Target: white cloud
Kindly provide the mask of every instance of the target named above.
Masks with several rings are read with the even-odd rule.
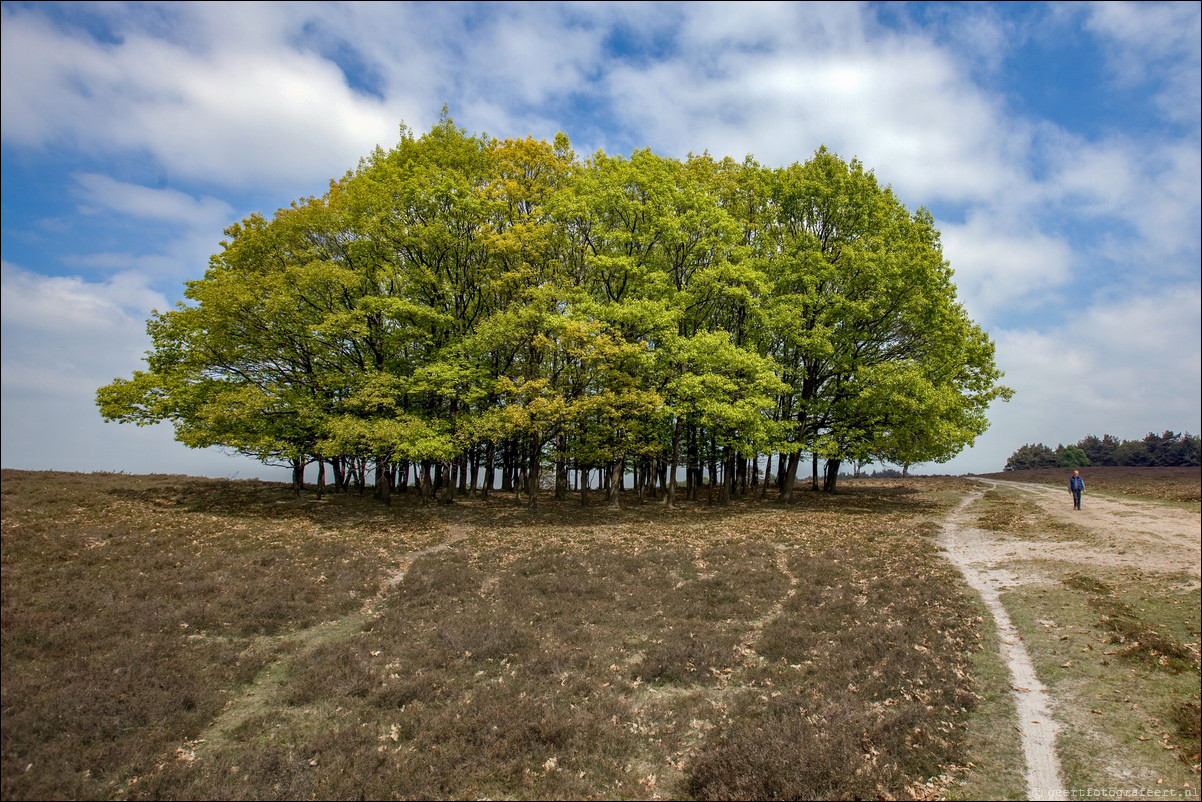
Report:
[[[1013,401],[991,407],[992,427],[972,449],[943,466],[923,466],[928,472],[1000,472],[1010,454],[1024,443],[1074,443],[1089,434],[1111,434],[1126,439],[1140,438],[1149,431],[1202,431],[1202,401],[1197,390],[1202,382],[1202,358],[1197,350],[1202,329],[1202,295],[1196,285],[1175,286],[1086,309],[1044,329],[996,330],[997,362],[1006,374],[1003,382],[1015,390]]]
[[[963,224],[941,224],[944,253],[955,272],[955,282],[966,308],[974,319],[988,321],[995,319],[998,314],[1020,305],[1029,308],[1048,301],[1051,292],[1063,286],[1069,279],[1076,257],[1070,244],[1062,239],[1040,233],[1035,225],[1026,225],[981,213],[975,213]]]
[[[98,173],[82,173],[75,176],[85,204],[80,211],[91,212],[102,209],[140,219],[185,223],[191,226],[220,230],[233,214],[233,209],[227,202],[208,196],[197,198],[174,189],[156,189],[123,182]]]
[[[1109,41],[1108,53],[1113,81],[1122,86],[1137,86],[1148,81],[1153,81],[1156,104],[1165,118],[1198,129],[1202,99],[1202,28],[1197,3],[1159,2],[1098,2],[1087,5],[1086,26]]]
[[[664,61],[615,65],[608,79],[628,127],[648,133],[651,146],[678,154],[706,149],[719,155],[752,153],[764,163],[786,164],[807,159],[819,145],[827,145],[846,157],[857,156],[915,204],[993,198],[1021,179],[1022,152],[1026,145],[1026,129],[1006,120],[998,103],[970,83],[965,68],[926,37],[883,31],[871,25],[862,7],[784,6],[759,21],[741,5],[722,11],[699,11],[697,21],[683,29],[679,57]],[[716,24],[715,17],[726,13],[749,19],[732,27]]]
[[[139,472],[183,471],[200,475],[281,476],[246,458],[232,459],[216,451],[191,452],[174,443],[170,426],[141,428],[104,423],[94,403],[96,389],[117,376],[129,375],[149,345],[144,322],[153,307],[166,308],[166,298],[147,287],[139,275],[121,274],[103,282],[90,282],[77,277],[43,277],[5,262],[0,273],[0,299],[3,335],[0,339],[0,379],[4,388],[4,402],[0,412],[2,463],[5,468],[73,470],[123,470]]]
[[[376,144],[392,145],[398,117],[378,100],[351,91],[337,66],[311,53],[298,52],[281,41],[280,25],[288,18],[280,9],[240,5],[238,25],[225,20],[219,35],[206,40],[206,14],[226,16],[230,9],[198,5],[185,23],[197,25],[190,42],[158,38],[136,29],[123,32],[121,44],[109,44],[54,28],[36,12],[3,8],[3,135],[6,141],[34,147],[58,143],[90,150],[148,152],[174,175],[237,186],[340,174]]]

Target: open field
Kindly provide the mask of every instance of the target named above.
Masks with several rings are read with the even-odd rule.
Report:
[[[1197,511],[1202,501],[1202,467],[1126,467],[1104,466],[1080,469],[1087,485],[1087,492],[1102,492],[1184,503]],[[983,477],[1011,481],[1046,484],[1067,488],[1067,482],[1073,471],[1064,467],[1032,470],[1008,471],[982,475]]]
[[[1110,548],[1048,515],[1022,491],[948,478],[848,481],[838,496],[804,492],[796,505],[745,502],[728,509],[692,504],[670,511],[649,503],[621,511],[549,502],[533,514],[505,499],[423,508],[402,494],[389,509],[358,496],[294,497],[285,485],[177,477],[3,471],[3,798],[699,798],[1022,798],[1025,793],[1010,684],[989,613],[938,549],[942,523],[967,495],[980,496],[967,510],[997,542]],[[1143,786],[1152,775],[1178,790],[1197,785],[1198,590],[1175,580],[1058,563],[1039,566],[1002,594],[1064,721],[1109,727],[1109,758]],[[1110,777],[1062,735],[1067,783]],[[1105,678],[1119,677],[1125,700],[1098,714],[1089,696],[1114,691]],[[1069,644],[1106,653],[1100,666],[1058,652]],[[1156,752],[1124,732],[1153,727]],[[1065,642],[1045,622],[1076,627]],[[1131,724],[1130,704],[1149,717]]]
[[[551,503],[535,515],[499,501],[422,510],[403,501],[389,510],[357,497],[293,498],[283,486],[168,477],[3,473],[3,794],[5,798],[517,797],[596,798],[830,796],[927,795],[949,767],[963,763],[964,725],[977,700],[970,661],[981,636],[980,610],[960,589],[954,570],[936,556],[931,522],[966,488],[964,480],[858,483],[834,499],[807,492],[799,505],[696,506],[668,512],[652,504],[620,512]]]

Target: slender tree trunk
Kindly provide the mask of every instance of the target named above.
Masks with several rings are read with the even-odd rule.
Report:
[[[529,497],[527,505],[529,509],[535,509],[537,505],[538,494],[540,489],[539,484],[540,479],[539,475],[540,467],[541,445],[540,437],[536,432],[531,439],[528,472],[528,489]]]
[[[567,497],[568,489],[568,470],[566,453],[567,449],[567,437],[565,432],[559,432],[556,438],[555,499],[561,501]]]
[[[326,463],[324,459],[318,458],[318,470],[316,496],[317,500],[323,500],[326,482],[325,473],[326,475]]]
[[[494,441],[490,440],[486,444],[485,453],[484,475],[482,485],[482,498],[487,499],[494,486],[495,480],[495,469],[496,449]]]
[[[335,488],[335,492],[340,492],[345,493],[347,490],[346,477],[344,467],[344,461],[342,457],[334,457],[330,462],[333,475],[333,483]]]
[[[452,461],[441,463],[443,480],[440,486],[440,494],[438,498],[439,503],[444,504],[450,504],[454,502],[456,490],[456,476],[457,464]]]
[[[668,467],[667,478],[665,489],[665,506],[670,507],[675,506],[676,479],[677,466],[679,461],[681,422],[678,417],[674,424],[671,457]]]
[[[513,445],[511,440],[507,440],[502,445],[501,485],[500,490],[504,493],[512,492],[514,474]]]
[[[730,506],[737,481],[736,472],[736,455],[732,447],[726,445],[725,449],[722,484],[719,496],[719,505],[724,506]]]
[[[478,446],[473,446],[470,451],[469,467],[470,473],[469,493],[473,497],[477,496],[478,488],[478,482],[480,463],[480,455]]]
[[[421,471],[420,478],[420,497],[422,506],[428,506],[433,490],[434,481],[431,470],[432,466],[430,460],[422,460],[420,464]]]
[[[292,482],[294,495],[299,498],[304,486],[304,480],[303,473],[305,465],[303,459],[292,459]]]
[[[819,489],[818,466],[819,459],[816,453],[812,455],[812,468],[811,483],[812,489],[816,491]]]

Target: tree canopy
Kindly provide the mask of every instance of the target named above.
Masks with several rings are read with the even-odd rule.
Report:
[[[681,467],[694,493],[707,466],[725,501],[756,475],[759,455],[777,455],[777,486],[787,499],[803,452],[839,461],[881,459],[903,464],[948,460],[986,429],[989,402],[1011,395],[994,363],[994,345],[962,309],[929,212],[911,212],[859,162],[819,149],[810,160],[779,169],[703,155],[675,161],[648,151],[578,158],[563,133],[552,142],[470,135],[445,117],[420,138],[404,127],[393,149],[378,149],[319,196],[299,200],[270,219],[256,214],[231,227],[203,278],[188,283],[183,303],[152,316],[146,369],[98,389],[97,401],[105,419],[144,424],[171,420],[178,440],[192,447],[219,446],[300,470],[310,461],[331,466],[342,489],[373,471],[377,490],[415,485],[449,498],[454,488],[492,490],[498,468],[502,487],[538,497],[544,468],[553,467],[557,495],[572,468],[607,471],[612,504],[626,471],[634,470],[640,490],[663,491],[671,504]]]
[[[1088,435],[1074,445],[1065,446],[1060,443],[1054,450],[1043,444],[1027,444],[1014,451],[1006,462],[1005,471],[1054,467],[1118,466],[1137,467],[1155,466],[1162,467],[1190,467],[1202,465],[1202,440],[1199,436],[1165,430],[1162,434],[1151,432],[1140,440],[1122,440],[1108,433],[1102,436]]]

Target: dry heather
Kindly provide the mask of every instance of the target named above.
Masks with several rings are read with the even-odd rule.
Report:
[[[1202,467],[1124,467],[1106,466],[1080,469],[1089,490],[1127,495],[1170,501],[1197,504],[1202,500]],[[1067,481],[1073,470],[1065,468],[1049,468],[1030,470],[1008,471],[984,475],[985,477],[1013,481],[1067,486]]]
[[[424,510],[403,497],[390,509],[356,496],[296,499],[281,485],[166,477],[3,472],[3,798],[731,798],[856,798],[930,794],[963,758],[964,725],[976,698],[971,666],[982,621],[934,544],[932,522],[969,483],[951,479],[850,482],[838,497],[806,493],[797,505],[688,506],[670,512],[649,503],[622,511],[548,503],[536,514],[495,499]],[[468,535],[449,548],[434,549],[452,533]]]

